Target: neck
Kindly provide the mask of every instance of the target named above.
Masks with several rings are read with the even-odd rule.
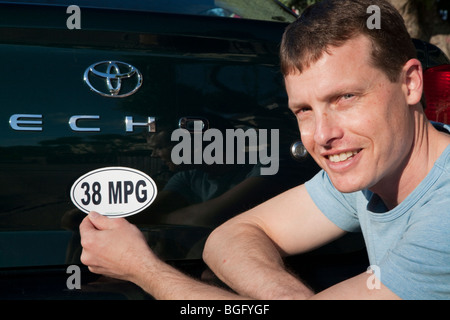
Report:
[[[450,142],[450,136],[436,130],[430,122],[426,118],[422,110],[417,110],[415,117],[415,129],[413,142],[409,153],[400,165],[398,170],[396,170],[396,174],[391,176],[384,181],[369,189],[378,195],[383,201],[389,210],[393,209],[399,204],[417,187],[430,171],[441,154]]]

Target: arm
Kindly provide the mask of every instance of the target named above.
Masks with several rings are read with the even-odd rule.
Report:
[[[321,213],[309,196],[304,186],[298,186],[260,205],[249,211],[230,220],[214,231],[207,241],[204,253],[205,261],[221,280],[241,294],[263,299],[280,298],[299,298],[304,299],[312,296],[313,292],[299,280],[285,270],[282,259],[283,255],[295,254],[311,250],[344,235],[344,231],[337,227]]]
[[[370,273],[363,273],[354,277],[339,283],[317,294],[310,299],[315,300],[398,300],[400,298],[384,285],[380,281],[379,286],[374,286],[374,275]]]
[[[191,278],[158,259],[148,246],[140,230],[123,219],[113,219],[102,216],[92,211],[80,225],[81,243],[83,247],[81,258],[82,263],[88,266],[90,271],[96,273],[119,279],[130,281],[138,285],[157,299],[241,299],[244,298],[220,288],[208,285]]]
[[[342,236],[345,232],[325,217],[316,206],[308,194],[304,186],[300,186],[286,192],[271,200],[229,221],[214,231],[208,240],[203,257],[212,270],[226,283],[232,288],[241,294],[262,299],[284,299],[288,298],[301,299],[392,299],[399,298],[382,284],[377,289],[367,284],[373,281],[374,274],[364,273],[347,280],[319,293],[315,294],[300,281],[285,270],[281,256],[300,253],[314,249]]]
[[[313,239],[312,234],[317,233],[306,227],[308,222],[300,223],[296,220],[298,208],[297,197],[307,190],[302,187],[298,187],[279,196],[234,219],[218,230],[208,242],[210,250],[205,253],[205,257],[211,256],[211,251],[220,250],[228,247],[228,243],[243,249],[239,252],[230,252],[225,264],[229,273],[239,271],[242,263],[245,268],[247,264],[252,265],[251,276],[238,277],[235,284],[227,282],[233,288],[239,288],[239,281],[243,281],[241,285],[246,286],[246,282],[257,283],[259,282],[277,284],[276,289],[269,285],[264,291],[274,294],[260,296],[251,291],[239,293],[245,297],[268,297],[275,298],[286,297],[294,291],[296,297],[303,298],[309,297],[313,293],[298,280],[284,270],[278,248],[289,254],[300,250],[300,248],[290,247],[288,243],[302,243],[302,239],[290,239],[289,234],[278,233],[274,230],[278,228],[284,230],[285,224],[292,227],[294,234],[303,234],[295,225],[305,225],[304,229],[311,233],[305,233],[305,239]],[[112,219],[92,213],[80,224],[80,232],[83,246],[82,261],[93,272],[131,281],[139,285],[155,297],[165,299],[176,298],[180,299],[184,294],[188,293],[190,298],[205,298],[236,297],[223,290],[203,284],[187,277],[158,259],[149,248],[142,235],[136,227],[123,219]],[[269,236],[278,243],[276,248],[272,242],[258,226],[263,226],[262,221],[268,217],[268,212],[279,212],[274,216],[277,227],[269,219],[266,223],[273,226],[274,232]],[[326,219],[322,218],[338,235],[343,232]],[[214,236],[222,234],[227,238],[225,247],[220,237]],[[260,259],[257,255],[262,246],[264,254]],[[308,204],[304,203],[301,207],[307,211]],[[265,281],[275,276],[276,281]],[[319,222],[311,219],[313,225]],[[254,253],[246,258],[248,252]],[[218,247],[211,250],[212,245]],[[192,288],[196,288],[194,295]],[[313,204],[311,200],[309,205]]]
[[[308,212],[307,208],[313,204],[303,187],[297,187],[226,223],[210,236],[204,254],[207,261],[222,279],[237,291],[239,295],[201,282],[187,276],[158,259],[150,249],[138,228],[123,219],[112,219],[93,213],[84,219],[80,226],[81,242],[83,249],[81,260],[92,272],[134,282],[157,299],[206,299],[281,298],[360,299],[372,297],[379,298],[389,298],[396,297],[382,285],[380,290],[368,290],[367,283],[370,274],[364,274],[343,282],[315,296],[304,284],[286,271],[283,266],[280,253],[291,254],[314,248],[343,234],[342,230],[338,228],[321,214],[305,214],[299,219],[298,212]]]
[[[235,295],[225,290],[210,286],[190,278],[159,260],[148,247],[140,231],[133,225],[122,219],[111,219],[92,213],[79,225],[83,248],[82,262],[87,265],[92,272],[103,274],[117,278],[131,281],[137,284],[156,298],[161,299],[180,299],[184,298],[197,299],[209,299],[254,297],[258,298],[263,296],[254,295],[250,292],[240,292],[241,296]],[[296,197],[298,190],[304,190],[302,186],[271,200],[267,204],[258,207],[238,219],[238,228],[234,230],[234,222],[225,224],[225,229],[231,226],[232,235],[241,230],[240,226],[244,226],[243,231],[247,232],[245,227],[252,228],[248,234],[243,235],[244,241],[251,237],[258,242],[263,238],[262,242],[269,248],[270,259],[274,261],[273,266],[260,260],[263,265],[258,267],[258,260],[252,262],[260,272],[255,272],[253,277],[247,278],[253,282],[265,282],[266,276],[273,277],[272,272],[276,271],[279,276],[285,280],[275,287],[286,294],[277,293],[267,297],[275,298],[286,297],[292,292],[296,292],[296,297],[303,298],[311,296],[312,292],[298,280],[284,270],[279,252],[270,239],[263,234],[260,229],[250,226],[249,216],[256,216],[260,209],[266,213],[268,209],[283,208],[281,215],[286,214],[285,218],[277,222],[288,221],[288,225],[293,225],[296,221],[289,221],[288,213],[292,215],[297,209],[297,204],[289,210],[289,203],[285,203],[291,196]],[[233,257],[228,260],[231,270],[236,270],[241,262],[239,256]],[[282,245],[284,252],[289,253],[297,249]],[[211,245],[218,238],[214,237],[207,242]],[[282,237],[279,237],[278,243],[283,243]],[[246,243],[246,248],[250,246],[252,242]],[[265,289],[271,292],[273,288],[269,287]],[[257,246],[251,250],[256,253]],[[243,243],[235,242],[238,247]],[[285,223],[279,223],[280,229]],[[335,231],[342,233],[337,227]],[[246,255],[247,248],[242,254]],[[275,284],[280,279],[276,278]]]

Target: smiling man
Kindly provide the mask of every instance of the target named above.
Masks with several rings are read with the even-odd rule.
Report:
[[[443,140],[439,154],[446,148],[445,136],[436,132],[421,113],[422,106],[420,105],[422,80],[420,62],[414,58],[406,62],[398,81],[392,82],[382,70],[373,66],[371,59],[372,45],[371,40],[361,34],[347,41],[342,47],[333,48],[331,54],[325,54],[313,65],[301,73],[293,70],[285,76],[290,108],[297,117],[303,143],[315,160],[328,174],[335,188],[345,193],[368,189],[379,195],[388,207],[392,208],[399,204],[425,176],[431,168],[426,163],[433,165],[435,159],[423,158],[423,143],[438,144]],[[431,137],[423,136],[429,132]]]
[[[157,259],[148,247],[137,229],[123,220],[111,220],[93,213],[80,226],[84,248],[82,260],[93,271],[133,281],[158,298],[251,298],[272,299],[450,299],[450,160],[449,135],[436,129],[425,117],[421,102],[423,81],[421,64],[415,57],[415,51],[402,19],[392,6],[381,0],[325,0],[306,10],[302,16],[286,30],[282,41],[281,58],[290,108],[297,117],[303,144],[323,170],[309,182],[286,192],[230,220],[214,231],[207,241],[204,253],[205,260],[214,272],[238,294],[231,293],[191,279]],[[284,268],[282,256],[310,251],[352,231],[363,231],[371,265],[376,265],[381,277],[379,287],[368,286],[369,274],[363,273],[318,293],[314,292]],[[367,7],[377,5],[381,13],[381,29],[370,29],[365,25],[368,18]]]

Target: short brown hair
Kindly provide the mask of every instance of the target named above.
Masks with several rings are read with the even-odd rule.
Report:
[[[313,63],[320,59],[324,52],[328,52],[330,46],[340,47],[348,40],[362,34],[368,37],[372,43],[372,60],[375,66],[383,70],[392,82],[396,82],[403,66],[410,59],[416,57],[416,51],[403,19],[397,10],[385,0],[324,0],[307,8],[297,20],[287,27],[283,36],[280,53],[281,63],[281,69],[284,75],[307,68]],[[372,5],[380,7],[380,28],[369,28],[366,23],[373,13],[367,8]]]

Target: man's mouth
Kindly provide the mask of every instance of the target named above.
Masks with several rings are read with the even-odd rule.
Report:
[[[357,151],[351,151],[343,152],[339,154],[329,155],[328,158],[331,162],[336,163],[345,161],[354,156],[359,152],[359,150]]]

